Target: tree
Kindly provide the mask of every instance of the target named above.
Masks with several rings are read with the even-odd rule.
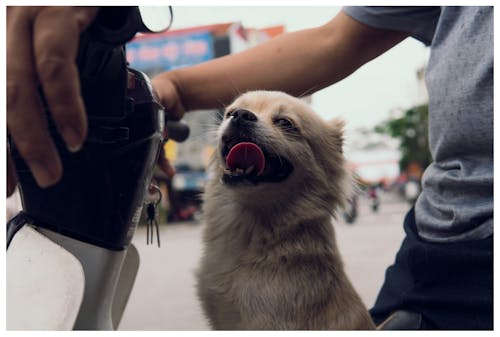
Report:
[[[398,118],[391,119],[380,124],[375,127],[375,131],[379,133],[387,134],[400,141],[400,149],[402,156],[399,163],[400,171],[406,171],[410,164],[418,164],[423,170],[431,163],[432,159],[429,151],[428,136],[428,105],[420,105],[404,111],[403,116]]]

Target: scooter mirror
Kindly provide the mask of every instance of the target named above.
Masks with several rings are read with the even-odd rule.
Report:
[[[133,38],[138,32],[145,33],[157,33],[166,30],[170,27],[173,17],[171,6],[102,6],[99,11],[95,21],[89,29],[90,36],[93,41],[98,41],[109,47],[119,46],[124,44]]]
[[[172,8],[168,6],[138,6],[140,14],[142,21],[142,27],[141,31],[146,32],[158,33],[167,30],[170,26],[172,22]]]

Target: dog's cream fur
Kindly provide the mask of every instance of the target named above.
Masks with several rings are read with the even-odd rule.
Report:
[[[287,159],[293,164],[294,170],[286,180],[278,183],[262,183],[255,185],[230,186],[221,182],[224,164],[220,149],[215,150],[211,166],[213,178],[209,183],[204,194],[204,214],[206,225],[204,233],[204,253],[197,275],[199,296],[211,326],[216,329],[246,330],[281,329],[339,329],[343,330],[375,328],[366,309],[346,275],[336,243],[334,231],[331,221],[336,209],[343,204],[349,180],[345,170],[342,150],[343,136],[343,123],[337,119],[327,123],[317,116],[305,102],[280,92],[253,91],[240,96],[227,110],[246,109],[257,115],[258,143]],[[292,121],[297,130],[289,133],[273,123],[278,115]],[[232,116],[224,119],[218,131],[219,140]]]

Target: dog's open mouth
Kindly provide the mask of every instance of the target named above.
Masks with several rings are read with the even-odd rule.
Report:
[[[232,185],[250,183],[255,185],[261,182],[280,182],[284,180],[290,175],[293,170],[292,164],[286,159],[281,156],[275,156],[271,155],[264,149],[255,143],[250,141],[242,141],[230,146],[226,146],[222,151],[223,158],[225,159],[225,165],[224,174],[222,178],[224,183]]]

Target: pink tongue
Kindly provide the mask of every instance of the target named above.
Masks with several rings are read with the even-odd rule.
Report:
[[[249,142],[241,142],[232,147],[227,156],[226,161],[227,166],[230,170],[234,170],[238,168],[245,170],[253,165],[255,166],[254,170],[255,169],[258,175],[262,174],[265,166],[265,158],[263,152],[259,146],[253,143]]]

